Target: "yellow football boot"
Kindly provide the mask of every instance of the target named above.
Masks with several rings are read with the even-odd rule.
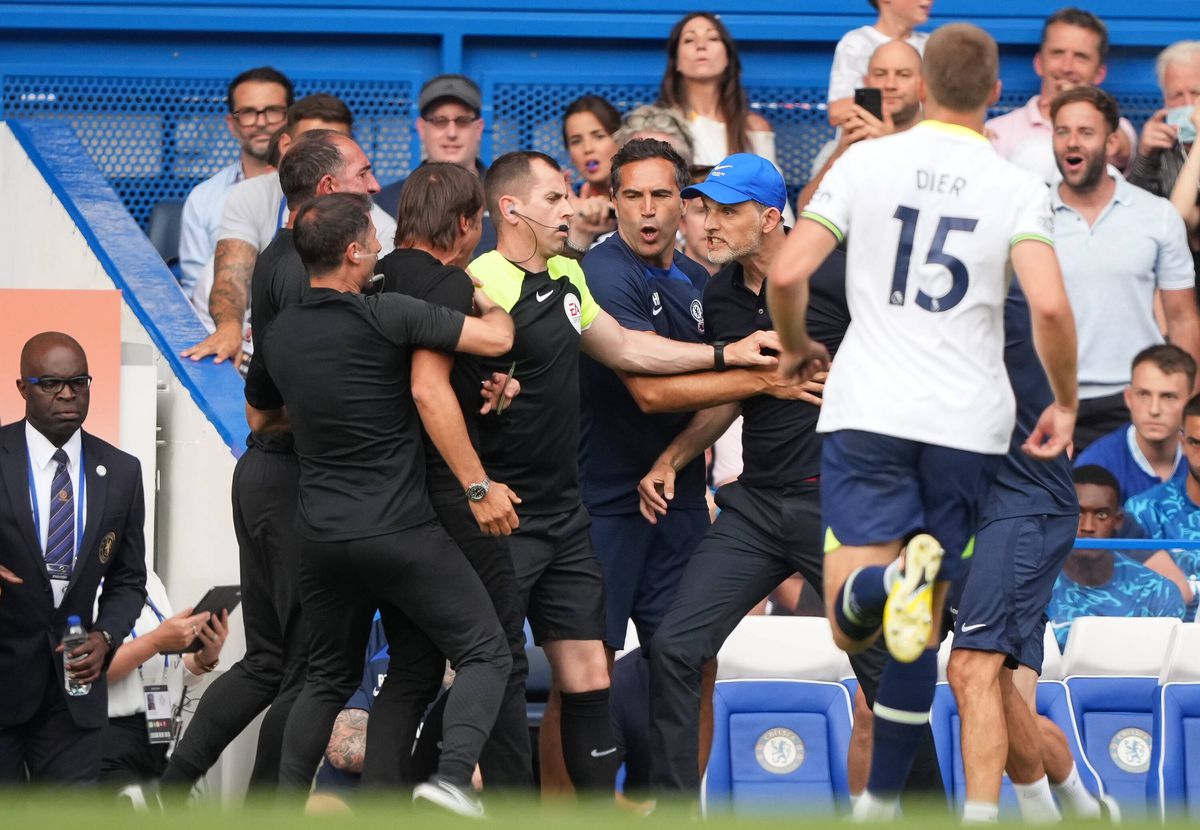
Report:
[[[934,584],[944,553],[939,541],[927,534],[918,534],[908,544],[905,550],[902,574],[890,591],[883,613],[883,629],[887,647],[893,658],[900,662],[910,663],[916,660],[926,648],[932,635],[933,623],[932,605]]]

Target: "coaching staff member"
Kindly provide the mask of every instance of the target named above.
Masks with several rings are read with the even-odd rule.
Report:
[[[85,783],[96,781],[100,768],[103,728],[107,722],[107,690],[104,674],[114,648],[128,633],[145,600],[144,501],[140,464],[136,459],[81,429],[88,412],[91,379],[84,350],[72,337],[55,331],[33,336],[22,348],[17,387],[26,404],[24,419],[0,429],[0,786],[23,781]],[[90,633],[85,644],[71,652],[73,679],[93,686],[85,696],[68,696],[64,688],[63,655],[57,651],[69,616],[78,616]]]
[[[173,753],[162,781],[165,786],[190,787],[214,765],[224,750],[265,707],[270,707],[261,725],[250,782],[252,786],[276,786],[283,729],[306,675],[308,644],[302,621],[297,576],[300,542],[294,524],[299,484],[299,470],[291,432],[252,432],[235,469],[232,485],[234,527],[238,542],[247,650],[245,656],[206,690],[187,729]],[[320,129],[303,132],[280,162],[279,179],[286,203],[293,207],[286,225],[256,260],[252,283],[251,328],[256,350],[278,311],[300,299],[308,288],[308,275],[293,242],[292,222],[302,206],[317,196],[330,192],[339,178],[346,189],[356,187],[365,156],[354,141],[336,130]],[[256,377],[266,371],[261,361],[251,361],[250,375]]]
[[[471,567],[435,520],[424,484],[424,462],[416,414],[409,389],[411,348],[424,347],[497,356],[512,347],[513,321],[483,295],[475,299],[484,316],[470,319],[461,313],[392,293],[363,298],[380,249],[370,217],[370,199],[356,194],[332,194],[308,203],[294,222],[294,243],[310,275],[310,289],[301,301],[282,310],[265,334],[262,345],[267,373],[246,391],[252,425],[262,429],[289,423],[301,466],[297,526],[302,542],[298,583],[310,641],[308,678],[285,727],[280,786],[307,790],[338,712],[358,686],[374,611],[379,609],[389,641],[399,642],[410,621],[450,659],[458,678],[446,706],[441,757],[436,780],[418,787],[414,795],[458,812],[478,814],[482,808],[469,793],[471,775],[499,706],[512,661],[488,596]],[[395,737],[369,727],[367,739],[386,743]],[[368,776],[373,756],[368,748],[364,772]]]
[[[473,357],[419,348],[412,354],[412,394],[423,424],[426,486],[437,518],[466,557],[487,591],[506,636],[513,663],[500,710],[479,762],[487,789],[532,789],[532,762],[524,691],[526,672],[524,621],[511,554],[504,538],[519,523],[513,506],[517,496],[502,483],[490,480],[477,454],[483,371]],[[411,173],[399,198],[396,248],[376,266],[383,277],[382,288],[470,314],[474,286],[464,270],[481,238],[484,221],[484,189],[479,177],[456,163],[428,162]],[[393,780],[376,764],[383,778],[366,780],[369,785],[405,782],[410,752],[421,717],[442,685],[445,656],[417,631],[401,640],[390,640],[393,669],[372,710],[372,722],[378,724],[380,712],[400,718],[400,740],[383,747],[373,745],[373,760],[386,751],[396,756],[385,766],[398,776]]]

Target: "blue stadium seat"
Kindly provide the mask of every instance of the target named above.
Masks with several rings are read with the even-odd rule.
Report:
[[[931,720],[941,773],[948,797],[960,812],[966,796],[966,784],[961,751],[961,726],[956,701],[948,683],[939,683],[931,713]],[[1073,754],[1080,777],[1095,796],[1102,792],[1102,783],[1086,759],[1073,715],[1070,698],[1064,683],[1055,679],[1038,682],[1037,695],[1037,708],[1039,713],[1052,721],[1062,729]],[[1001,800],[1001,818],[1018,818],[1019,814],[1016,797],[1009,778],[1006,774],[1002,779]]]
[[[1174,631],[1168,649],[1168,658],[1163,667],[1154,699],[1154,725],[1151,769],[1147,783],[1147,793],[1151,812],[1161,818],[1186,816],[1193,819],[1200,818],[1200,777],[1195,771],[1200,768],[1200,623],[1179,625]]]
[[[1200,683],[1169,683],[1158,688],[1153,703],[1153,744],[1147,788],[1151,811],[1162,819],[1184,817],[1200,819],[1200,744]]]
[[[852,727],[852,702],[844,685],[834,682],[797,680],[725,680],[717,682],[714,694],[714,732],[711,755],[702,788],[702,806],[706,812],[779,813],[803,809],[806,815],[839,813],[848,810],[847,754]]]
[[[182,216],[184,200],[162,200],[153,207],[148,221],[147,234],[148,238],[175,276],[179,279],[179,256]]]
[[[1154,717],[1153,710],[1157,677],[1102,677],[1072,676],[1066,680],[1076,721],[1083,743],[1084,752],[1091,766],[1099,775],[1106,791],[1118,802],[1124,818],[1135,820],[1146,817],[1147,774],[1150,768]]]

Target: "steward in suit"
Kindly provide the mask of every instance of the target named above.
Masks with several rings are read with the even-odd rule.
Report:
[[[85,352],[72,337],[54,331],[31,337],[21,352],[18,388],[27,405],[25,420],[0,428],[0,786],[29,779],[34,782],[85,783],[95,781],[100,767],[102,734],[107,718],[107,691],[104,675],[115,645],[127,636],[145,600],[144,500],[139,460],[81,430],[88,411],[90,379]],[[93,684],[88,694],[67,696],[60,643],[70,616],[78,616],[89,633],[87,641],[68,654],[74,681]]]

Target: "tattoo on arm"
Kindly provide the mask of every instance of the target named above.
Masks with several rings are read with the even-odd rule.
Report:
[[[343,709],[337,716],[326,751],[330,763],[336,768],[346,772],[361,773],[365,756],[366,742],[366,735],[369,713],[359,709]]]
[[[257,257],[255,246],[240,240],[227,239],[218,242],[215,257],[213,286],[210,295],[210,314],[217,325],[228,322],[234,322],[240,326],[247,306],[250,282]]]

